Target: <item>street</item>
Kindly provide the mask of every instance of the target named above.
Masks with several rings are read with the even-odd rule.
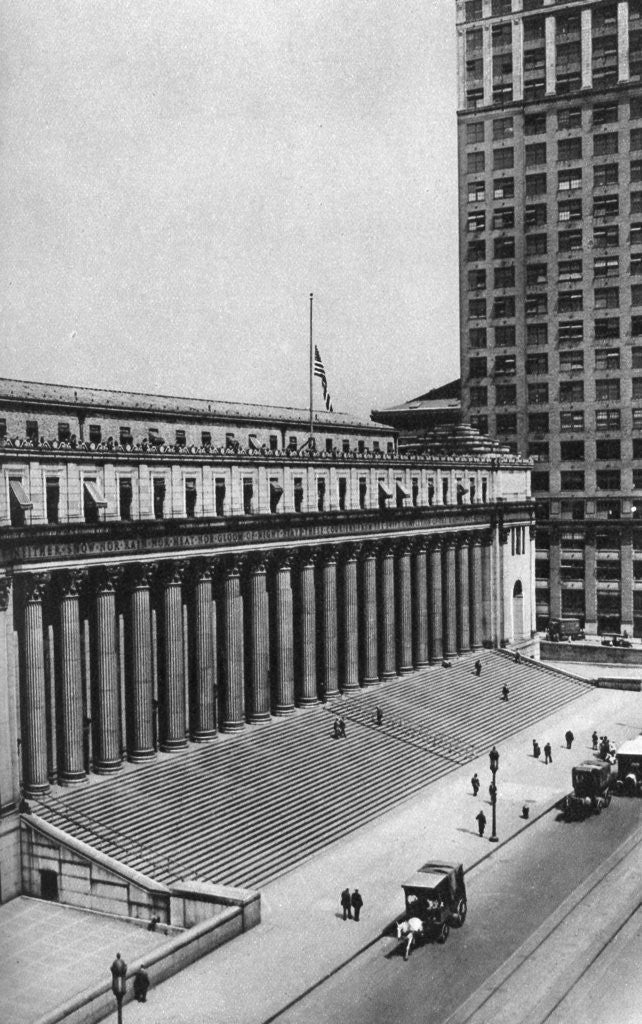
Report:
[[[446,945],[428,944],[418,948],[405,963],[394,937],[383,938],[286,1012],[278,1016],[279,1024],[303,1024],[310,1021],[337,1022],[392,1024],[400,1020],[436,1024],[444,1020],[500,966],[584,879],[640,825],[640,801],[614,798],[608,810],[583,822],[564,823],[552,812],[496,852],[469,875],[467,882],[469,909],[467,921],[461,930],[452,930]],[[400,888],[399,911],[404,907]],[[359,927],[355,922],[348,922],[346,927]]]

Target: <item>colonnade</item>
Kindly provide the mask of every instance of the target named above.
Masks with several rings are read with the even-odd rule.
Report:
[[[491,531],[470,531],[250,552],[142,562],[24,574],[14,586],[15,619],[20,636],[22,784],[27,795],[42,794],[54,780],[69,785],[85,779],[88,772],[117,772],[125,758],[135,762],[214,738],[219,730],[232,731],[350,691],[477,648],[493,634],[491,601],[493,549]]]

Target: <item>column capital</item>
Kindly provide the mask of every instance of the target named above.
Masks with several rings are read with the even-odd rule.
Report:
[[[12,585],[12,575],[4,575],[0,577],[0,611],[7,611],[9,603]]]
[[[245,559],[244,568],[248,575],[252,576],[261,575],[266,575],[268,568],[268,564],[270,559],[268,554],[263,552],[256,552]]]
[[[363,560],[376,560],[380,549],[380,543],[376,541],[367,541],[362,544],[361,547],[360,553]]]
[[[39,603],[43,598],[45,590],[51,578],[51,573],[36,573],[23,577],[23,584],[25,601],[29,603]]]
[[[484,536],[482,532],[475,532],[471,534],[471,541],[474,546],[481,546],[485,543]]]
[[[225,578],[230,579],[236,577],[240,577],[242,571],[247,564],[248,560],[248,556],[244,554],[235,554],[227,557],[223,563]]]
[[[159,567],[159,574],[160,580],[165,587],[176,586],[180,586],[184,578],[186,570],[186,566],[184,562],[171,561],[161,563]]]
[[[396,550],[400,556],[411,555],[414,545],[414,538],[403,538],[398,541],[396,545]]]
[[[444,539],[442,535],[436,534],[432,534],[427,537],[429,552],[438,551],[442,551],[444,544]]]
[[[135,589],[140,589],[149,588],[154,578],[158,563],[146,562],[141,563],[136,563],[129,568],[128,573],[128,581],[131,587]]]
[[[338,560],[340,547],[333,545],[324,545],[320,550],[320,559],[324,564],[334,563]]]
[[[467,532],[463,532],[456,535],[457,539],[457,543],[458,547],[468,546],[472,540],[472,535]]]
[[[422,536],[414,537],[412,542],[413,552],[419,553],[427,551],[429,547],[430,540],[428,536]]]
[[[189,572],[194,582],[200,582],[209,579],[210,581],[213,579],[215,568],[217,563],[216,559],[197,559],[189,562]]]
[[[314,567],[320,560],[320,551],[318,548],[310,547],[306,547],[297,551],[296,558],[298,564],[300,568],[307,567]]]
[[[117,586],[123,577],[124,573],[124,566],[120,565],[111,565],[101,567],[92,573],[90,578],[91,584],[96,592],[114,592]]]
[[[292,552],[288,549],[280,549],[270,554],[269,562],[276,572],[286,572],[291,570],[293,559]]]
[[[453,533],[454,534],[446,534],[443,540],[443,545],[447,548],[453,548],[457,547],[458,543],[458,535]]]
[[[74,569],[72,570],[66,570],[60,573],[56,574],[56,582],[63,597],[77,597],[82,587],[88,579],[88,572],[84,569]]]
[[[359,556],[362,546],[360,543],[354,543],[350,542],[341,546],[339,556],[344,563],[357,560]]]

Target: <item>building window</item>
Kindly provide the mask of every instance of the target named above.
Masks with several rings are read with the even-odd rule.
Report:
[[[539,413],[529,413],[528,418],[528,422],[529,432],[536,434],[545,434],[549,432],[549,413],[537,412]]]
[[[595,358],[595,366],[597,370],[616,370],[620,368],[620,353],[619,349],[604,349],[596,351]],[[607,383],[606,381],[596,382],[596,390],[599,383],[603,384]],[[618,381],[608,383],[620,383]]]
[[[516,414],[512,413],[502,413],[497,415],[496,420],[496,429],[499,434],[512,434],[516,433],[517,429]]]
[[[565,292],[560,292],[558,298],[558,311],[563,314],[579,312],[583,311],[583,293],[579,290]],[[565,324],[560,324],[559,331],[560,340],[564,337],[564,332],[569,325]],[[578,322],[574,321],[572,326],[575,328]],[[575,331],[576,336],[579,337],[581,333],[579,334]]]
[[[67,422],[59,422],[57,427],[58,439],[59,442],[67,442],[70,440],[71,436],[70,424]]]
[[[488,416],[480,414],[470,415],[470,424],[482,434],[488,434]]]
[[[565,260],[559,262],[558,279],[560,283],[567,283],[573,281],[582,280],[582,260]]]
[[[526,327],[526,337],[527,345],[548,344],[548,327],[546,323],[536,323],[532,324],[528,323]]]
[[[562,402],[583,402],[584,394],[583,380],[560,381],[559,390],[559,400]]]
[[[470,262],[484,260],[486,255],[486,245],[484,239],[473,239],[468,242],[467,253],[467,260]]]
[[[323,512],[325,504],[326,482],[324,478],[318,478],[317,483],[317,508],[319,512]]]
[[[575,440],[571,441],[565,441],[561,442],[560,450],[561,460],[564,461],[575,461],[584,459],[584,442],[580,440]]]
[[[546,193],[547,187],[547,177],[545,173],[527,174],[525,192],[526,196],[531,197],[537,195],[542,195]],[[581,174],[580,176],[580,185],[581,183]]]
[[[295,477],[293,481],[293,493],[294,511],[299,514],[302,510],[304,497],[303,480],[302,477]]]
[[[468,271],[468,286],[469,290],[484,290],[486,286],[486,270],[477,268]],[[349,450],[349,444],[347,449],[343,450]]]
[[[132,516],[132,509],[133,491],[131,478],[127,477],[119,477],[119,514],[121,520],[131,520]]]
[[[558,191],[567,191],[579,188],[581,188],[582,182],[582,174],[581,169],[577,168],[575,169],[565,170],[558,172]]]
[[[501,141],[513,138],[513,117],[501,117],[493,120],[493,141]]]
[[[638,128],[631,130],[630,135],[630,149],[632,152],[642,150],[642,129]]]
[[[619,258],[616,256],[611,256],[607,257],[596,258],[594,262],[594,273],[596,277],[603,276],[609,277],[618,276],[619,272]]]
[[[483,173],[485,169],[485,155],[483,151],[475,151],[467,153],[467,173]]]
[[[566,200],[558,202],[558,221],[562,223],[570,222],[582,219],[582,203],[581,199],[574,199],[572,200]]]
[[[604,217],[614,217],[619,215],[619,195],[606,195],[604,196],[594,196],[593,201],[593,213],[595,218]],[[640,193],[641,199],[641,208],[642,206],[642,193]]]
[[[326,437],[325,442],[325,449],[327,453],[332,453],[334,449],[334,440],[330,437]]]
[[[642,348],[638,347],[633,347],[632,352],[632,369],[642,369]]]
[[[560,484],[561,490],[570,491],[576,490],[580,491],[584,490],[584,472],[579,470],[563,470],[560,475],[561,479],[561,483]]]
[[[47,523],[56,524],[59,522],[60,486],[59,477],[46,477],[46,507]]]
[[[485,199],[485,185],[483,181],[478,181],[468,183],[468,202],[483,202]],[[468,215],[468,231],[474,231],[483,230],[485,226],[485,214],[481,211],[471,211]]]
[[[630,241],[631,245],[637,246],[642,244],[642,223],[638,223],[631,224],[630,229]]]
[[[474,357],[469,360],[469,378],[482,378],[487,376],[487,362],[485,357]]]
[[[526,359],[526,373],[529,375],[536,375],[548,373],[548,354],[544,352],[538,352],[536,353],[530,353]]]
[[[595,135],[593,139],[594,147],[594,156],[602,156],[618,154],[618,132]]]
[[[546,114],[542,112],[538,112],[538,113],[526,115],[524,119],[524,131],[525,135],[530,136],[540,134],[544,134],[546,131]]]
[[[515,281],[515,269],[513,265],[505,267],[495,267],[494,272],[494,287],[497,289],[510,288],[514,287]]]
[[[642,253],[635,253],[631,255],[630,270],[631,274],[637,276],[642,274]]]
[[[548,384],[544,383],[528,383],[528,402],[531,404],[547,404],[549,399],[548,390]]]
[[[37,443],[39,439],[38,426],[38,421],[32,420],[27,420],[26,423],[25,435],[27,439]]]
[[[485,125],[483,121],[474,121],[468,123],[466,126],[466,142],[470,145],[484,142],[485,131],[484,133]]]
[[[595,165],[593,175],[593,183],[594,187],[600,187],[618,185],[618,175],[619,169],[618,164]]]
[[[473,348],[486,348],[487,344],[487,333],[486,328],[481,328],[477,327],[475,328],[469,328],[469,346]]]
[[[535,143],[527,144],[525,148],[525,166],[530,167],[546,163],[547,154],[545,142],[539,142]]]
[[[526,256],[539,256],[547,254],[547,236],[543,234],[526,235]]]
[[[619,439],[602,439],[596,441],[596,458],[601,461],[610,460],[619,460],[621,456],[621,445]],[[634,443],[634,457],[636,457],[635,452],[635,440]]]
[[[604,288],[596,288],[594,292],[594,305],[596,310],[607,309],[614,309],[619,307],[619,287],[606,287]]]
[[[186,515],[189,519],[195,517],[196,511],[197,493],[196,478],[185,478],[185,507]]]
[[[502,147],[493,151],[493,166],[494,170],[503,170],[512,168],[514,165],[514,151],[512,147]]]
[[[252,478],[243,478],[243,511],[245,515],[250,515],[253,511],[253,500],[254,486]]]
[[[100,424],[89,424],[89,440],[90,444],[97,444],[101,443],[102,437],[102,432]]]
[[[495,373],[498,374],[514,375],[516,371],[516,356],[512,354],[510,355],[505,355],[497,356],[495,360],[494,369]]]
[[[166,487],[165,480],[160,477],[153,477],[153,496],[154,518],[159,520],[164,518],[164,507],[166,492]]]
[[[557,113],[557,126],[558,130],[571,130],[581,128],[581,108],[565,108],[559,109]]]
[[[512,178],[494,179],[493,186],[493,198],[496,200],[514,199],[514,179]]]
[[[560,253],[566,253],[576,251],[581,251],[583,247],[583,238],[581,230],[571,230],[558,233],[558,248]]]
[[[470,386],[470,399],[471,405],[480,406],[487,406],[487,387],[483,386]]]
[[[618,246],[619,242],[619,230],[618,225],[605,225],[597,226],[594,227],[594,245],[598,247]]]
[[[596,489],[601,490],[616,491],[620,489],[620,471],[613,469],[598,469],[596,472]]]
[[[560,411],[560,429],[565,432],[584,431],[584,412],[581,410],[573,410],[571,411]]]
[[[186,443],[186,430],[179,428],[175,432],[175,442],[176,446],[181,447],[185,447]]]
[[[582,351],[567,350],[569,351],[561,351],[559,355],[559,366],[560,372],[574,372],[583,371],[584,367],[584,355]]]
[[[611,318],[607,319],[595,319],[595,340],[606,340],[619,339],[620,331],[620,323],[619,318]]]
[[[514,209],[512,208],[500,208],[493,213],[492,225],[493,229],[510,229],[514,228]]]
[[[506,237],[495,238],[493,254],[495,259],[504,259],[513,258],[515,254],[515,240],[513,236]]]
[[[642,160],[632,160],[630,166],[630,178],[631,182],[638,183],[642,181]]]
[[[533,471],[531,474],[531,488],[533,492],[547,492],[549,489],[549,473],[545,471]]]
[[[603,410],[596,410],[595,417],[596,431],[616,430],[620,429],[620,409],[605,409]]]
[[[482,0],[466,0],[465,7],[465,19],[467,22],[480,20],[482,17]]]
[[[496,295],[494,299],[493,308],[493,319],[500,319],[515,317],[515,296],[498,296]]]
[[[220,517],[224,516],[225,512],[226,486],[226,482],[224,478],[215,478],[215,503],[216,515]]]
[[[602,126],[606,124],[618,122],[618,103],[602,103],[594,106],[592,120],[593,126]]]
[[[582,140],[580,136],[576,138],[569,138],[558,140],[558,161],[569,161],[580,160],[582,157]]]
[[[642,305],[642,284],[634,284],[631,288],[631,301],[632,305]]]
[[[547,264],[531,264],[527,266],[526,273],[526,282],[528,286],[544,285],[547,281]]]
[[[505,347],[515,346],[516,338],[515,325],[504,325],[495,327],[495,345],[498,346],[507,346]]]
[[[204,447],[211,446],[212,440],[212,436],[210,431],[201,431],[201,445]]]
[[[507,405],[515,405],[516,401],[516,389],[515,385],[502,384],[498,384],[496,388],[496,405],[504,406]]]
[[[493,103],[500,105],[512,102],[513,94],[512,82],[499,81],[499,82],[494,83],[492,95]]]
[[[530,204],[525,207],[525,228],[527,229],[546,225],[547,221],[547,209],[546,204]]]
[[[642,398],[642,378],[633,378],[632,383],[632,398],[637,399]]]

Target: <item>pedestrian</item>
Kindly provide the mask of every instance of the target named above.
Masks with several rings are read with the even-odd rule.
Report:
[[[509,697],[509,688],[507,684],[503,684],[505,685],[502,688],[502,698],[504,701],[508,701]]]
[[[146,1002],[147,992],[150,986],[150,982],[148,974],[143,964],[139,968],[134,977],[133,987],[135,999],[139,1002]]]
[[[565,732],[565,738],[567,746],[567,749],[571,749],[573,740],[574,740],[574,734],[570,729]]]
[[[357,923],[360,918],[360,912],[363,905],[363,899],[358,889],[355,888],[354,892],[352,893],[351,902],[352,907],[354,910],[354,919]]]
[[[481,659],[477,659],[475,663],[475,672],[478,677],[481,675],[482,668],[482,664],[480,660]]]
[[[340,736],[344,738],[346,737],[346,726],[344,718],[340,718],[339,723],[339,728]]]
[[[333,730],[334,738],[336,739],[340,738],[341,734],[339,720],[335,719],[333,726]]]
[[[519,651],[515,651],[514,662],[517,664],[521,663],[521,657]]]
[[[352,919],[351,902],[351,894],[349,888],[347,888],[342,891],[340,899],[341,905],[343,912],[343,918],[344,922],[348,918]]]
[[[596,731],[594,731],[592,735],[592,744],[593,750],[597,750],[598,746],[598,735]]]
[[[533,738],[532,744],[533,742],[533,757],[537,759],[539,758],[541,752],[539,744],[537,740]]]
[[[550,742],[547,742],[544,747],[545,760],[545,764],[552,763],[552,750]]]
[[[382,709],[378,706],[376,708],[376,721],[378,726],[381,726],[383,721],[383,713]]]
[[[480,781],[476,772],[471,779],[471,782],[473,793],[475,797],[477,796],[480,788]]]
[[[479,836],[483,837],[486,825],[487,820],[483,810],[480,810],[476,817],[478,825]]]
[[[160,922],[160,918],[157,916],[153,916],[148,925],[147,928],[148,931],[153,932],[157,930],[157,926]]]

